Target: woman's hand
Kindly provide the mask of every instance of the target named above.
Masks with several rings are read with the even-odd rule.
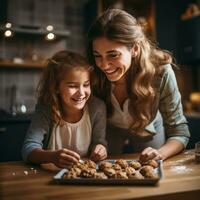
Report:
[[[145,162],[152,159],[155,160],[159,160],[161,159],[162,161],[163,157],[162,155],[159,151],[159,150],[149,147],[148,147],[144,149],[141,154],[139,159],[141,163]]]
[[[97,161],[105,159],[107,156],[107,151],[105,147],[103,145],[99,144],[97,145],[96,145],[94,149],[92,151],[90,157],[93,161]]]
[[[68,166],[78,162],[80,159],[80,155],[73,151],[63,148],[63,149],[58,150],[53,153],[53,159],[52,157],[53,162],[57,167],[62,168],[66,168]]]

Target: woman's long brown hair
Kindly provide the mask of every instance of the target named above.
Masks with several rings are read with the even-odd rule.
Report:
[[[95,94],[104,100],[107,104],[107,108],[108,116],[112,116],[113,108],[111,104],[111,85],[110,81],[106,78],[105,74],[96,66],[93,54],[93,41],[100,37],[105,37],[112,41],[118,42],[124,45],[129,49],[133,47],[136,43],[139,48],[139,53],[136,57],[132,58],[132,63],[126,74],[127,86],[127,91],[130,99],[130,103],[129,110],[131,114],[133,119],[133,123],[131,129],[138,133],[143,131],[146,125],[148,125],[152,119],[152,105],[154,104],[156,92],[153,84],[156,76],[158,74],[161,72],[161,66],[168,63],[172,63],[172,58],[169,52],[161,50],[147,38],[143,31],[142,27],[138,24],[136,19],[125,11],[117,9],[109,9],[103,13],[103,15],[98,18],[91,27],[88,34],[88,40],[87,53],[89,61],[94,67],[95,65],[96,83],[97,83],[94,89]]]

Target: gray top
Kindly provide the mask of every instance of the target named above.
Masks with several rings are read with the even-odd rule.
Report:
[[[154,109],[155,117],[159,109],[163,119],[164,130],[165,129],[166,138],[173,138],[178,140],[184,144],[184,146],[186,146],[189,140],[190,134],[188,127],[187,121],[183,113],[183,110],[181,101],[181,97],[174,72],[170,64],[164,66],[164,69],[162,73],[158,77],[155,82],[155,86],[157,89],[156,99],[156,103]],[[149,129],[151,126],[151,124],[149,124]]]
[[[156,120],[160,120],[157,116],[158,116],[158,112],[160,112],[162,117],[166,139],[175,139],[183,143],[183,144],[186,148],[186,146],[189,140],[190,134],[187,123],[187,121],[183,113],[183,110],[181,101],[181,97],[174,72],[170,64],[166,64],[168,65],[162,66],[164,67],[162,72],[157,76],[155,80],[154,85],[156,89],[156,102],[152,108],[153,112],[153,115],[152,120],[145,128],[145,130],[152,134],[152,135],[159,134],[156,130],[155,128],[155,124]],[[108,126],[113,128],[114,124],[108,124]]]
[[[50,116],[50,109],[48,106],[42,105],[39,102],[36,106],[35,112],[34,112],[31,123],[28,130],[23,144],[22,151],[22,156],[25,161],[27,161],[27,158],[29,154],[32,150],[37,148],[46,149],[51,135],[53,126],[53,122]],[[105,139],[106,129],[106,108],[104,102],[97,98],[98,97],[91,96],[89,100],[88,101],[88,105],[91,123],[92,129],[92,135],[91,142],[89,150],[90,150],[97,144],[101,144],[107,147],[107,143]]]

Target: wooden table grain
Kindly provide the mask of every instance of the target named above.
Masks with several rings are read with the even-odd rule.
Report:
[[[28,165],[22,162],[12,162],[0,163],[0,199],[4,200],[11,199],[46,199],[51,200],[66,199],[70,200],[79,199],[89,200],[116,199],[135,199],[156,200],[160,199],[165,200],[183,200],[187,199],[194,200],[200,199],[200,164],[197,164],[194,159],[194,150],[188,150],[172,158],[165,161],[163,165],[164,178],[155,186],[138,186],[130,185],[126,186],[98,185],[61,185],[53,183],[53,176],[57,173],[54,171],[50,171],[34,165]],[[129,154],[125,155],[117,156],[111,158],[138,159],[138,154]]]

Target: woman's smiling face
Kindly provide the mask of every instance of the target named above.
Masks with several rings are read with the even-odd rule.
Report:
[[[125,74],[131,65],[132,55],[132,49],[129,49],[124,45],[120,43],[113,41],[109,40],[105,37],[101,37],[96,39],[93,42],[93,54],[95,61],[96,65],[102,70],[110,81],[113,82],[120,81],[118,80],[123,79]]]

